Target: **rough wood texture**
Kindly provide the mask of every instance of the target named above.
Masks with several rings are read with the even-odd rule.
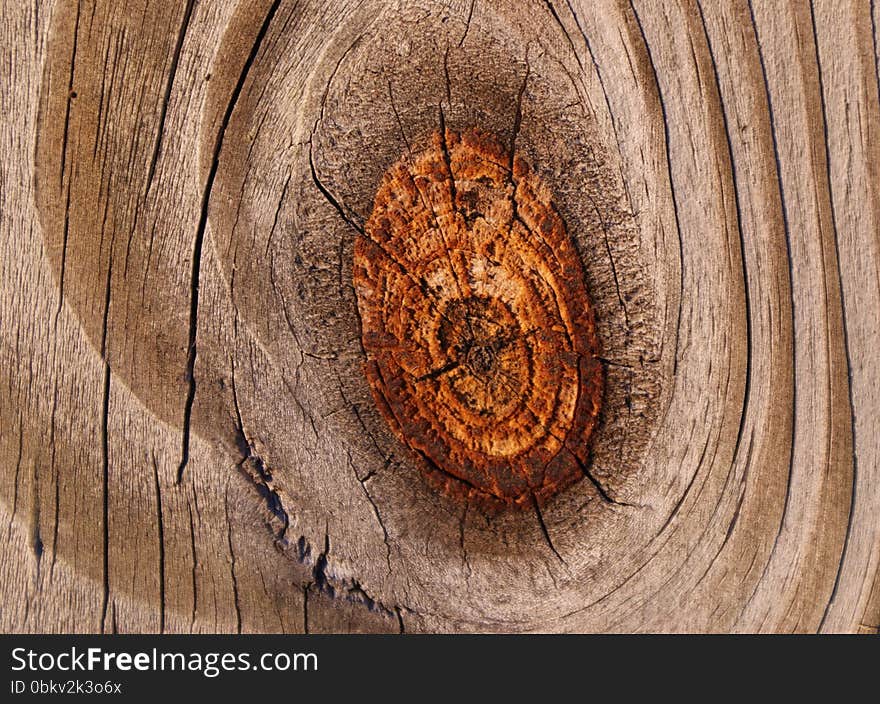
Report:
[[[0,628],[5,631],[877,631],[880,624],[880,327],[880,6],[868,0],[771,0],[323,1],[33,0],[1,4],[0,154],[0,450],[7,459],[0,495],[6,538],[0,560]],[[497,136],[510,158],[526,162],[561,220],[593,311],[605,387],[590,439],[574,413],[555,418],[586,476],[517,510],[490,510],[461,493],[437,491],[374,400],[364,347],[377,322],[361,325],[356,260],[384,174],[403,157],[429,149],[431,135],[473,131]],[[563,372],[535,393],[571,394]]]
[[[546,187],[522,159],[506,152],[494,138],[470,129],[462,135],[446,130],[432,134],[425,152],[409,152],[383,176],[370,219],[355,244],[353,282],[357,294],[367,373],[377,407],[429,478],[452,495],[489,506],[542,501],[586,474],[592,433],[601,404],[602,378],[592,305],[585,287],[584,270]]]

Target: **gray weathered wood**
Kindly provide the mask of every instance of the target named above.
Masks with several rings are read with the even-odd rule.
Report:
[[[721,631],[876,632],[880,623],[880,362],[880,260],[880,8],[867,0],[613,0],[309,1],[21,0],[0,5],[2,60],[0,147],[0,447],[8,469],[0,475],[0,506],[7,533],[0,559],[2,631],[286,631]],[[548,185],[584,264],[607,373],[602,420],[595,434],[590,470],[607,495],[586,479],[536,509],[491,513],[435,492],[375,408],[366,379],[352,276],[353,244],[370,214],[380,177],[393,162],[423,145],[441,121],[452,130],[479,127],[515,144]]]

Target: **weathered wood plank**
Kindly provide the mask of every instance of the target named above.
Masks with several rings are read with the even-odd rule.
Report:
[[[865,0],[724,0],[481,2],[228,0],[224,2],[33,0],[1,7],[0,154],[0,449],[8,465],[0,480],[0,510],[7,537],[0,558],[0,628],[5,631],[290,632],[540,631],[728,631],[876,632],[880,618],[880,473],[877,312],[880,308],[880,8]],[[425,151],[433,134],[461,134],[476,127],[529,163],[571,240],[594,311],[605,389],[592,438],[546,437],[578,457],[586,476],[571,486],[502,511],[467,499],[472,490],[440,492],[425,477],[425,459],[377,405],[364,370],[366,333],[372,355],[383,331],[363,328],[360,311],[355,286],[355,241],[384,231],[370,217],[383,173]],[[464,218],[457,192],[434,200],[427,172],[414,192],[444,206],[443,218]],[[418,344],[432,345],[435,306],[426,304]],[[522,266],[521,280],[543,292],[540,267]],[[472,255],[462,248],[447,251],[453,270]],[[543,487],[542,467],[528,465],[533,487]],[[560,410],[553,434],[575,427]]]

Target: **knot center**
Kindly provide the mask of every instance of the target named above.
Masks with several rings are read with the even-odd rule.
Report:
[[[493,369],[495,361],[495,352],[491,345],[478,344],[471,347],[468,351],[466,357],[466,364],[473,373],[480,376],[490,373]]]

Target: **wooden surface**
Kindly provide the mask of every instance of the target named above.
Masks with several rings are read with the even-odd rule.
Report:
[[[2,89],[0,93],[0,450],[7,464],[0,480],[2,631],[343,631],[804,631],[876,633],[880,624],[880,269],[880,5],[864,0],[632,0],[323,2],[282,0],[4,0],[0,6]],[[491,133],[529,163],[546,186],[584,268],[605,374],[604,396],[583,479],[552,497],[520,510],[494,512],[433,487],[374,402],[367,376],[353,275],[354,252],[384,172],[440,128]]]
[[[538,508],[559,491],[589,476],[590,440],[602,405],[603,375],[593,310],[587,290],[584,269],[547,187],[530,165],[483,132],[442,130],[432,134],[423,153],[409,150],[383,177],[370,218],[355,244],[353,283],[357,298],[367,375],[377,408],[433,484],[451,496],[486,509],[528,505]]]

